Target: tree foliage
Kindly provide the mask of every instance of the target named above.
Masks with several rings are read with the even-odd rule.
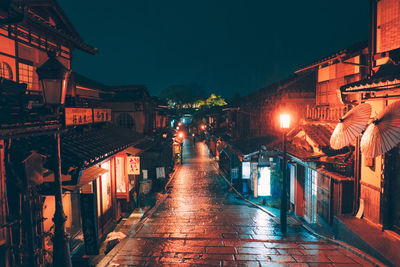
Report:
[[[223,97],[219,95],[212,93],[208,98],[202,89],[199,85],[195,84],[191,84],[189,85],[173,85],[166,88],[159,94],[161,98],[167,99],[170,107],[187,108],[204,108],[218,106],[223,106],[228,104]]]
[[[181,106],[187,104],[191,105],[197,101],[198,101],[204,98],[205,96],[204,90],[198,85],[196,84],[190,84],[188,85],[173,85],[166,88],[160,93],[160,97],[167,99],[169,101]]]
[[[222,96],[216,96],[216,95],[212,93],[206,100],[205,103],[207,105],[210,107],[215,106],[222,106],[227,105],[227,103]]]

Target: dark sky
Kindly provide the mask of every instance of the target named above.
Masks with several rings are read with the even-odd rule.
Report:
[[[254,0],[67,0],[57,0],[86,43],[98,48],[100,52],[93,56],[76,50],[73,61],[73,69],[89,77],[105,84],[113,85],[130,84],[146,84],[152,95],[158,95],[161,90],[171,85],[197,83],[209,92],[215,92],[229,98],[237,92],[244,95],[289,75],[298,68],[368,38],[368,0],[309,0],[305,1],[293,0],[288,1]]]

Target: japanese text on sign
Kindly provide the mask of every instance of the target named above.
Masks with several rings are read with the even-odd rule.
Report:
[[[111,109],[93,109],[94,120],[95,124],[96,122],[100,122],[111,121]]]
[[[93,122],[92,111],[92,109],[82,108],[65,108],[65,123],[67,126],[70,125],[75,125],[88,124]]]
[[[128,170],[128,174],[139,175],[140,173],[140,157],[130,156],[126,159],[128,159],[128,165],[127,163]]]

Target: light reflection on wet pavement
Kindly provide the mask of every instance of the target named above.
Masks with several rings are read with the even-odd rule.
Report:
[[[350,266],[372,266],[370,263],[346,250],[335,245],[318,239],[310,234],[299,225],[290,220],[288,227],[288,235],[282,236],[277,219],[256,208],[251,207],[243,201],[235,198],[233,194],[228,192],[228,187],[223,179],[219,177],[209,157],[206,145],[200,142],[196,144],[196,150],[190,142],[185,142],[184,151],[184,163],[171,183],[171,187],[166,198],[144,224],[142,228],[131,236],[123,244],[112,258],[108,266],[283,266],[335,266],[340,263]]]

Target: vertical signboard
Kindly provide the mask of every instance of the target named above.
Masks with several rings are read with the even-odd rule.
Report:
[[[258,169],[258,162],[251,162],[251,174],[252,172],[251,186],[254,193],[254,197],[256,198],[258,197],[257,192],[257,188],[258,172],[257,167]]]
[[[258,176],[258,196],[271,196],[271,174],[270,167],[259,167]]]
[[[250,179],[251,173],[251,162],[242,162],[242,179]]]
[[[139,175],[140,173],[140,157],[132,156],[128,156],[127,158],[128,160],[127,169],[128,174]]]
[[[82,225],[82,229],[84,237],[85,249],[86,254],[91,255],[97,255],[99,252],[98,236],[97,227],[97,214],[96,209],[95,194],[89,194],[81,193],[80,196],[81,207]]]

